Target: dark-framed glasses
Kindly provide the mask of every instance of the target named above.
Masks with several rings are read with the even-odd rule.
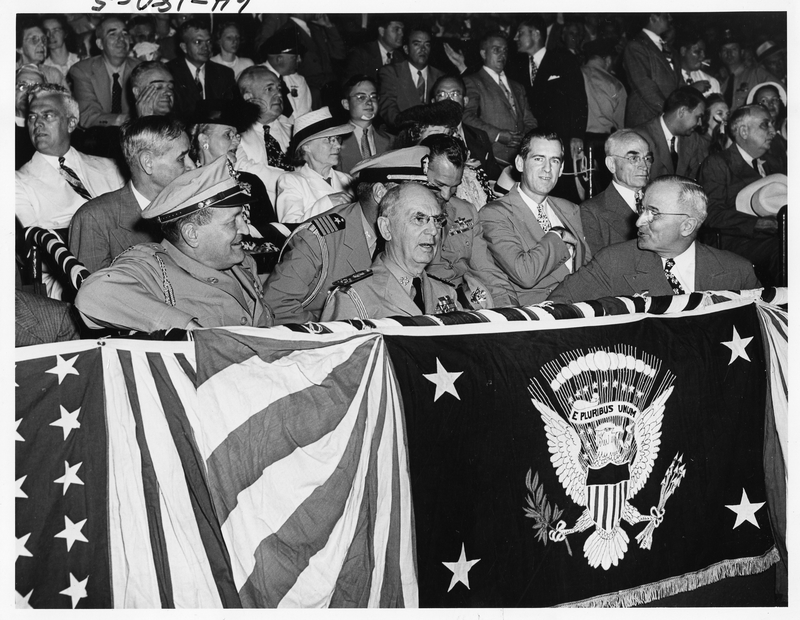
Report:
[[[644,155],[635,154],[625,155],[612,155],[615,157],[626,159],[630,163],[635,166],[639,165],[644,162],[648,166],[652,165],[654,161],[654,156],[650,153]]]
[[[663,216],[679,216],[694,217],[687,213],[663,213],[649,206],[639,205],[637,209],[638,214],[644,217],[647,222],[651,222]]]

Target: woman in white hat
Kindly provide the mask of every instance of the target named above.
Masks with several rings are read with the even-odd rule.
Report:
[[[297,167],[294,171],[283,174],[278,181],[278,191],[276,209],[279,221],[283,223],[302,222],[335,206],[355,201],[351,187],[352,177],[333,168],[339,163],[342,138],[354,130],[349,123],[341,124],[331,116],[328,106],[301,116],[295,120],[294,134],[289,151]]]
[[[753,103],[758,104],[768,110],[772,119],[773,123],[781,138],[786,138],[786,124],[787,94],[782,85],[776,82],[763,82],[755,86],[749,91],[746,103],[749,104]]]

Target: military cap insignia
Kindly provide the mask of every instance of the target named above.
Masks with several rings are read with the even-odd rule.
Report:
[[[366,269],[354,273],[350,275],[333,282],[333,286],[338,287],[348,287],[357,282],[365,279],[373,275],[372,269]]]
[[[448,232],[448,236],[454,236],[472,230],[474,224],[472,218],[466,218],[460,217],[455,219],[449,227]]]
[[[318,217],[313,220],[312,224],[322,236],[346,229],[346,222],[344,218],[337,214],[330,214]]]
[[[435,314],[441,314],[448,313],[456,311],[456,307],[453,299],[448,295],[438,297],[437,304],[434,311]]]

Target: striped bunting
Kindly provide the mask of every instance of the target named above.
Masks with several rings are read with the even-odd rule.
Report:
[[[203,407],[192,421],[199,451],[206,463],[209,484],[232,562],[233,576],[244,607],[417,606],[417,594],[413,555],[411,505],[400,404],[381,337],[370,334],[332,343],[277,342],[269,338],[247,337],[220,330],[202,330],[195,333],[197,352],[197,396]]]

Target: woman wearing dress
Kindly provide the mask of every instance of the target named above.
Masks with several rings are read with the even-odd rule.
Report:
[[[249,66],[253,66],[254,62],[248,58],[237,57],[237,53],[241,44],[241,34],[238,26],[236,23],[228,21],[220,24],[215,30],[215,37],[214,41],[220,52],[209,60],[228,67],[234,71],[236,80],[242,71]]]

